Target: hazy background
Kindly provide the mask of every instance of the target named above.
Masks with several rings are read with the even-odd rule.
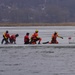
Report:
[[[75,22],[75,0],[0,0],[0,22],[4,22],[19,23],[53,23],[68,22]]]

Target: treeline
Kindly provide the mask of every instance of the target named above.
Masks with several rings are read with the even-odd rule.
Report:
[[[0,0],[0,22],[4,22],[19,23],[54,23],[69,22],[75,22],[75,0]]]

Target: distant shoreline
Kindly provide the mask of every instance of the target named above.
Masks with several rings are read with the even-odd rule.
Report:
[[[72,22],[68,23],[0,23],[0,27],[7,26],[75,26],[75,22],[72,23]]]

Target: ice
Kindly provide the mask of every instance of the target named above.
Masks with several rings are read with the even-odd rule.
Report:
[[[75,49],[73,48],[58,48],[42,47],[20,47],[22,48],[18,47],[20,48],[0,48],[0,75],[75,75]],[[25,26],[27,27],[0,27],[0,41],[2,40],[2,36],[3,32],[6,32],[4,31],[8,30],[10,34],[14,34],[18,33],[20,35],[17,39],[17,44],[22,45],[23,45],[23,40],[26,33],[27,32],[29,32],[31,37],[31,34],[35,32],[36,29],[40,30],[39,31],[39,36],[42,37],[42,42],[51,40],[51,36],[56,30],[60,36],[61,35],[64,39],[62,39],[58,38],[59,43],[64,44],[68,43],[69,42],[68,37],[72,37],[73,42],[74,42],[75,36],[75,27],[71,26],[41,26],[43,27],[37,26],[31,27],[27,26],[29,27]]]

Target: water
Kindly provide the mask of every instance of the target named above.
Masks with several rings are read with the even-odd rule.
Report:
[[[75,49],[73,48],[58,48],[42,47],[22,47],[24,48],[20,47],[22,48],[0,48],[0,75],[75,75]],[[64,37],[64,39],[63,40],[59,38],[58,39],[59,43],[64,44],[64,43],[68,43],[68,38],[70,35],[73,39],[72,41],[74,40],[75,34],[74,35],[75,31],[75,27],[65,27],[61,26],[63,27],[57,26],[59,27],[54,27],[50,26],[52,27],[46,26],[48,27],[11,27],[13,28],[9,27],[0,27],[0,41],[2,38],[2,34],[5,30],[9,30],[10,34],[17,33],[19,33],[20,36],[17,39],[17,44],[21,44],[22,46],[23,42],[23,38],[26,32],[30,32],[30,36],[35,30],[36,29],[40,30],[39,31],[39,36],[42,37],[42,42],[45,41],[46,41],[50,40],[51,36],[51,34],[55,31],[57,31],[59,34],[60,35]]]

